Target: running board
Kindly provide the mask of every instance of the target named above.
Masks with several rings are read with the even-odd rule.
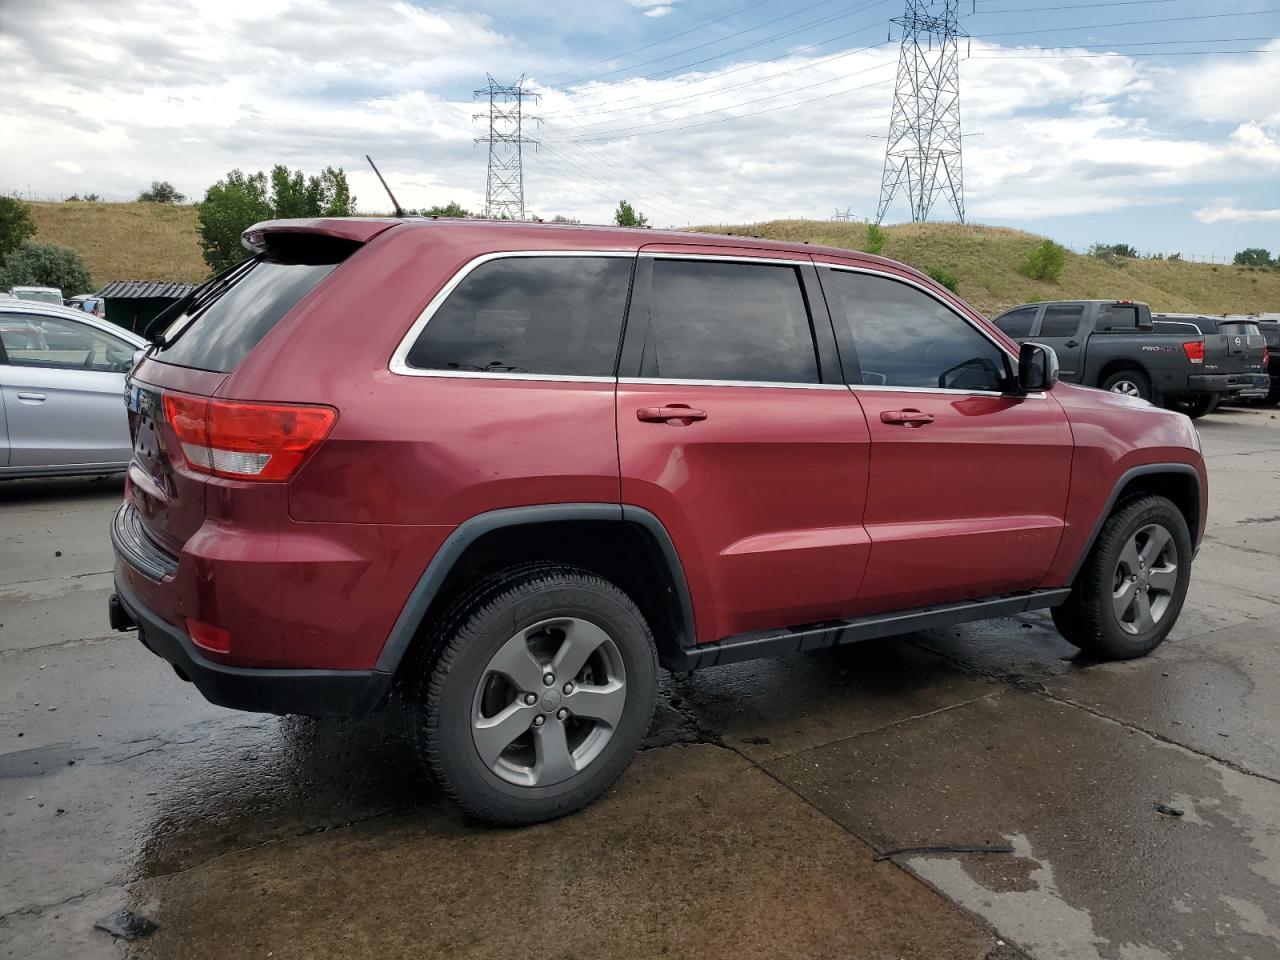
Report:
[[[1056,606],[1066,601],[1071,592],[1069,588],[1032,591],[976,601],[968,601],[836,621],[829,621],[776,631],[762,631],[739,635],[692,647],[681,648],[664,660],[664,666],[673,671],[680,672],[760,658],[786,655],[982,619],[1012,615],[1030,610]]]

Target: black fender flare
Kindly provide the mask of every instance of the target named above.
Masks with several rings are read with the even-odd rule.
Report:
[[[1115,483],[1103,508],[1100,513],[1082,550],[1071,570],[1067,581],[1068,585],[1073,584],[1079,572],[1092,550],[1104,524],[1113,511],[1124,488],[1134,479],[1141,476],[1165,474],[1178,474],[1191,477],[1195,481],[1196,497],[1196,514],[1190,530],[1193,548],[1198,549],[1199,543],[1197,539],[1200,521],[1205,515],[1205,490],[1199,474],[1193,465],[1184,463],[1169,462],[1139,465],[1126,470]]]
[[[374,669],[381,673],[394,674],[435,598],[454,565],[472,543],[483,536],[500,529],[542,523],[582,520],[628,523],[641,527],[652,537],[678,599],[678,609],[673,613],[677,623],[677,641],[680,646],[692,646],[695,637],[692,603],[682,564],[672,539],[662,522],[650,511],[636,506],[613,503],[565,503],[503,508],[476,515],[461,523],[438,549],[411,592],[385,642]]]

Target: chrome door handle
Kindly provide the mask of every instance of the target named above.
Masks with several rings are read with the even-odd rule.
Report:
[[[30,392],[18,392],[16,395],[19,401],[31,404],[38,404],[44,402],[47,398],[46,394]]]
[[[934,416],[916,409],[909,408],[902,410],[882,412],[880,416],[881,421],[886,424],[917,427],[934,422]]]
[[[639,408],[636,413],[637,419],[643,422],[676,423],[688,426],[691,422],[706,420],[708,415],[705,410],[694,409],[685,404],[675,403],[657,407],[649,407]]]

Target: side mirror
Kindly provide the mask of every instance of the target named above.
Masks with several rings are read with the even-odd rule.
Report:
[[[1055,351],[1048,346],[1032,342],[1026,342],[1021,345],[1019,354],[1017,384],[1018,392],[1025,393],[1049,390],[1059,381],[1059,364]]]

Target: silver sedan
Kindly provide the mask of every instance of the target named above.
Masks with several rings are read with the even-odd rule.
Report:
[[[0,478],[91,475],[124,472],[132,453],[124,395],[126,377],[145,339],[85,312],[32,301],[0,299]]]

